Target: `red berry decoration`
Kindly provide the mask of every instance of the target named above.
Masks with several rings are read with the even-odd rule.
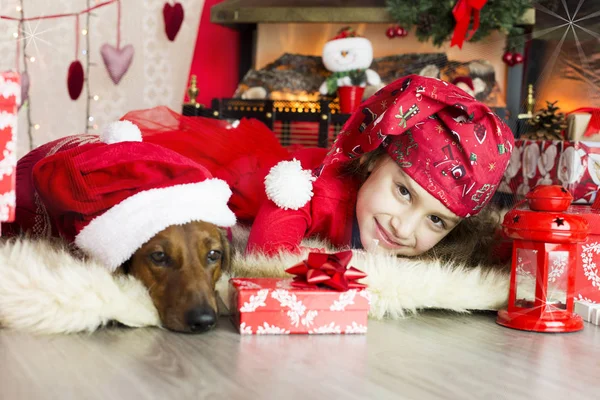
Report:
[[[502,58],[503,62],[508,65],[510,66],[514,65],[513,55],[514,54],[509,51],[505,52]]]
[[[401,26],[397,26],[395,29],[395,35],[398,37],[403,37],[407,35],[407,31],[402,27]]]
[[[389,27],[386,31],[386,36],[390,39],[394,38],[396,35],[396,31],[395,27]]]
[[[523,63],[524,59],[523,55],[519,53],[514,53],[512,58],[513,64],[519,64]]]

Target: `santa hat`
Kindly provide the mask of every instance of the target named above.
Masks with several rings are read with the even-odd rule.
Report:
[[[342,27],[334,37],[329,40],[330,41],[334,41],[334,40],[350,38],[355,37],[361,37],[353,28],[349,27]]]
[[[411,75],[400,79],[385,87],[361,105],[347,121],[320,168],[313,171],[303,170],[298,162],[285,162],[275,166],[265,180],[267,196],[281,208],[297,209],[307,203],[312,195],[312,182],[329,166],[354,159],[381,146],[385,146],[389,155],[402,167],[404,172],[458,216],[467,217],[478,213],[491,198],[501,179],[509,161],[514,142],[512,133],[506,124],[486,106],[452,84],[433,78]]]
[[[131,257],[137,249],[159,232],[172,225],[184,224],[193,221],[203,221],[224,227],[234,226],[236,218],[227,205],[232,192],[224,181],[213,178],[207,169],[184,156],[158,145],[142,142],[140,130],[129,121],[120,121],[110,125],[101,137],[101,142],[89,143],[48,157],[37,163],[33,170],[33,179],[38,193],[62,236],[90,255],[102,262],[112,271]]]

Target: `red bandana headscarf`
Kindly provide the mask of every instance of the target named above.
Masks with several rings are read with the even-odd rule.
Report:
[[[404,172],[458,216],[467,217],[477,214],[492,197],[503,175],[509,161],[514,142],[513,134],[505,123],[485,105],[452,84],[433,78],[410,75],[394,82],[382,89],[361,105],[344,126],[317,175],[330,164],[351,160],[375,149],[381,145],[385,146],[389,155],[402,167]]]

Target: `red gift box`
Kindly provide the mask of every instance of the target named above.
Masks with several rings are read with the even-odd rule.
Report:
[[[511,155],[511,159],[498,190],[499,192],[513,194],[523,197],[537,185],[560,185],[567,189],[573,195],[575,203],[590,204],[594,201],[596,193],[600,185],[600,142],[526,140],[520,139],[515,141],[515,145]]]
[[[370,301],[370,293],[365,289],[351,289],[347,291],[337,291],[330,288],[304,288],[292,286],[293,279],[275,278],[232,278],[230,282],[230,307],[233,321],[241,334],[343,334],[364,334],[367,330],[367,319]]]
[[[17,161],[16,152],[17,124],[17,108],[20,102],[21,92],[19,75],[14,72],[4,72],[0,74],[0,222],[14,222],[16,197],[15,192],[15,173]]]
[[[600,209],[596,209],[590,206],[584,206],[572,205],[568,211],[582,215],[587,219],[590,231],[587,240],[578,246],[578,250],[579,264],[576,271],[575,282],[575,289],[576,300],[584,300],[593,303],[600,303]]]

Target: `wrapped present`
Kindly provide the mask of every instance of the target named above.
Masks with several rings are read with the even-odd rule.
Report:
[[[343,292],[321,287],[307,288],[292,286],[293,279],[279,278],[232,278],[230,282],[230,309],[235,326],[239,328],[240,334],[354,334],[367,332],[367,318],[370,301],[369,292],[365,289],[351,289]]]
[[[16,153],[17,123],[17,109],[20,103],[21,91],[19,74],[13,72],[5,72],[0,74],[0,182],[0,222],[9,222],[14,221],[15,213],[15,203],[16,199],[15,192],[15,173],[17,160]]]
[[[571,112],[567,115],[567,121],[568,127],[567,131],[569,140],[578,141],[578,140],[589,141],[600,141],[600,108],[584,107],[585,108],[580,108]]]
[[[498,190],[500,193],[513,194],[518,198],[522,198],[537,185],[560,185],[568,190],[573,195],[575,204],[591,204],[595,199],[597,190],[600,186],[600,142],[525,140],[515,140],[515,146],[511,155],[511,159]]]
[[[370,302],[370,295],[365,286],[357,281],[366,276],[363,272],[348,266],[352,253],[347,251],[334,254],[310,253],[308,259],[286,270],[295,278],[234,278],[230,280],[230,309],[234,323],[242,334],[361,334],[367,332],[367,319]]]

